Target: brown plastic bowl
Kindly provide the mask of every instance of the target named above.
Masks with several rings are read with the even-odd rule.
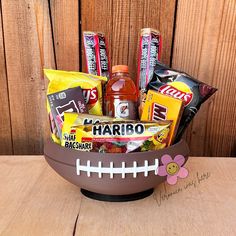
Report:
[[[160,177],[156,171],[157,166],[161,164],[161,158],[164,154],[168,154],[173,157],[179,154],[183,155],[187,162],[189,151],[189,149],[185,141],[183,140],[167,148],[156,151],[140,152],[124,154],[116,153],[111,154],[105,153],[85,152],[64,148],[50,140],[45,144],[44,151],[45,158],[48,163],[57,173],[70,182],[82,188],[95,193],[110,195],[127,195],[137,193],[151,189],[167,179],[164,177]]]

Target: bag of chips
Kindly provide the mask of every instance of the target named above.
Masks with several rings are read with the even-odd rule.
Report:
[[[197,112],[200,108],[201,104],[204,102],[212,95],[217,91],[217,89],[195,79],[189,75],[183,72],[178,71],[170,68],[161,63],[157,62],[152,80],[150,82],[148,85],[148,89],[152,89],[157,91],[160,93],[165,94],[184,101],[184,110],[176,136],[175,141],[176,142],[180,140],[184,131]]]
[[[107,82],[107,78],[105,77],[97,76],[84,73],[80,72],[73,72],[57,70],[48,69],[44,69],[44,73],[49,80],[50,81],[48,85],[47,95],[62,91],[70,88],[74,88],[80,86],[82,90],[83,95],[89,113],[96,115],[102,115],[102,84]],[[56,132],[52,133],[52,138],[55,142],[60,143],[60,139],[56,136]],[[51,109],[49,104],[47,101],[47,109],[49,114],[51,114]]]
[[[112,122],[107,122],[91,125],[83,125],[72,127],[67,130],[64,130],[62,140],[62,146],[82,151],[89,151],[107,153],[127,153],[135,151],[141,151],[156,150],[161,149],[167,146],[169,135],[170,126],[172,121],[143,122],[135,121],[114,121]]]

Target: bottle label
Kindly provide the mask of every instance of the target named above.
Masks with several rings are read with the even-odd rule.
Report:
[[[134,102],[130,101],[122,101],[118,99],[114,101],[114,116],[117,118],[124,118],[135,119],[137,118],[136,113],[136,104]]]

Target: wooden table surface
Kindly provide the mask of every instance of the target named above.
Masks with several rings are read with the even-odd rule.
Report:
[[[189,171],[189,175],[186,179],[178,180],[176,185],[161,184],[150,197],[133,202],[117,203],[101,202],[84,197],[80,192],[79,188],[67,182],[49,167],[42,156],[0,156],[0,235],[69,235],[146,235],[236,235],[236,228],[235,224],[236,216],[236,158],[223,158],[191,157],[186,165]]]

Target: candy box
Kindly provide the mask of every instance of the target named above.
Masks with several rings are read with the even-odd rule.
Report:
[[[184,108],[184,104],[182,100],[166,95],[160,93],[152,90],[149,90],[147,96],[144,107],[141,119],[143,121],[151,121],[168,120],[172,120],[172,123],[170,129],[170,133],[168,143],[169,146],[173,143],[175,135],[177,131],[182,114]]]

